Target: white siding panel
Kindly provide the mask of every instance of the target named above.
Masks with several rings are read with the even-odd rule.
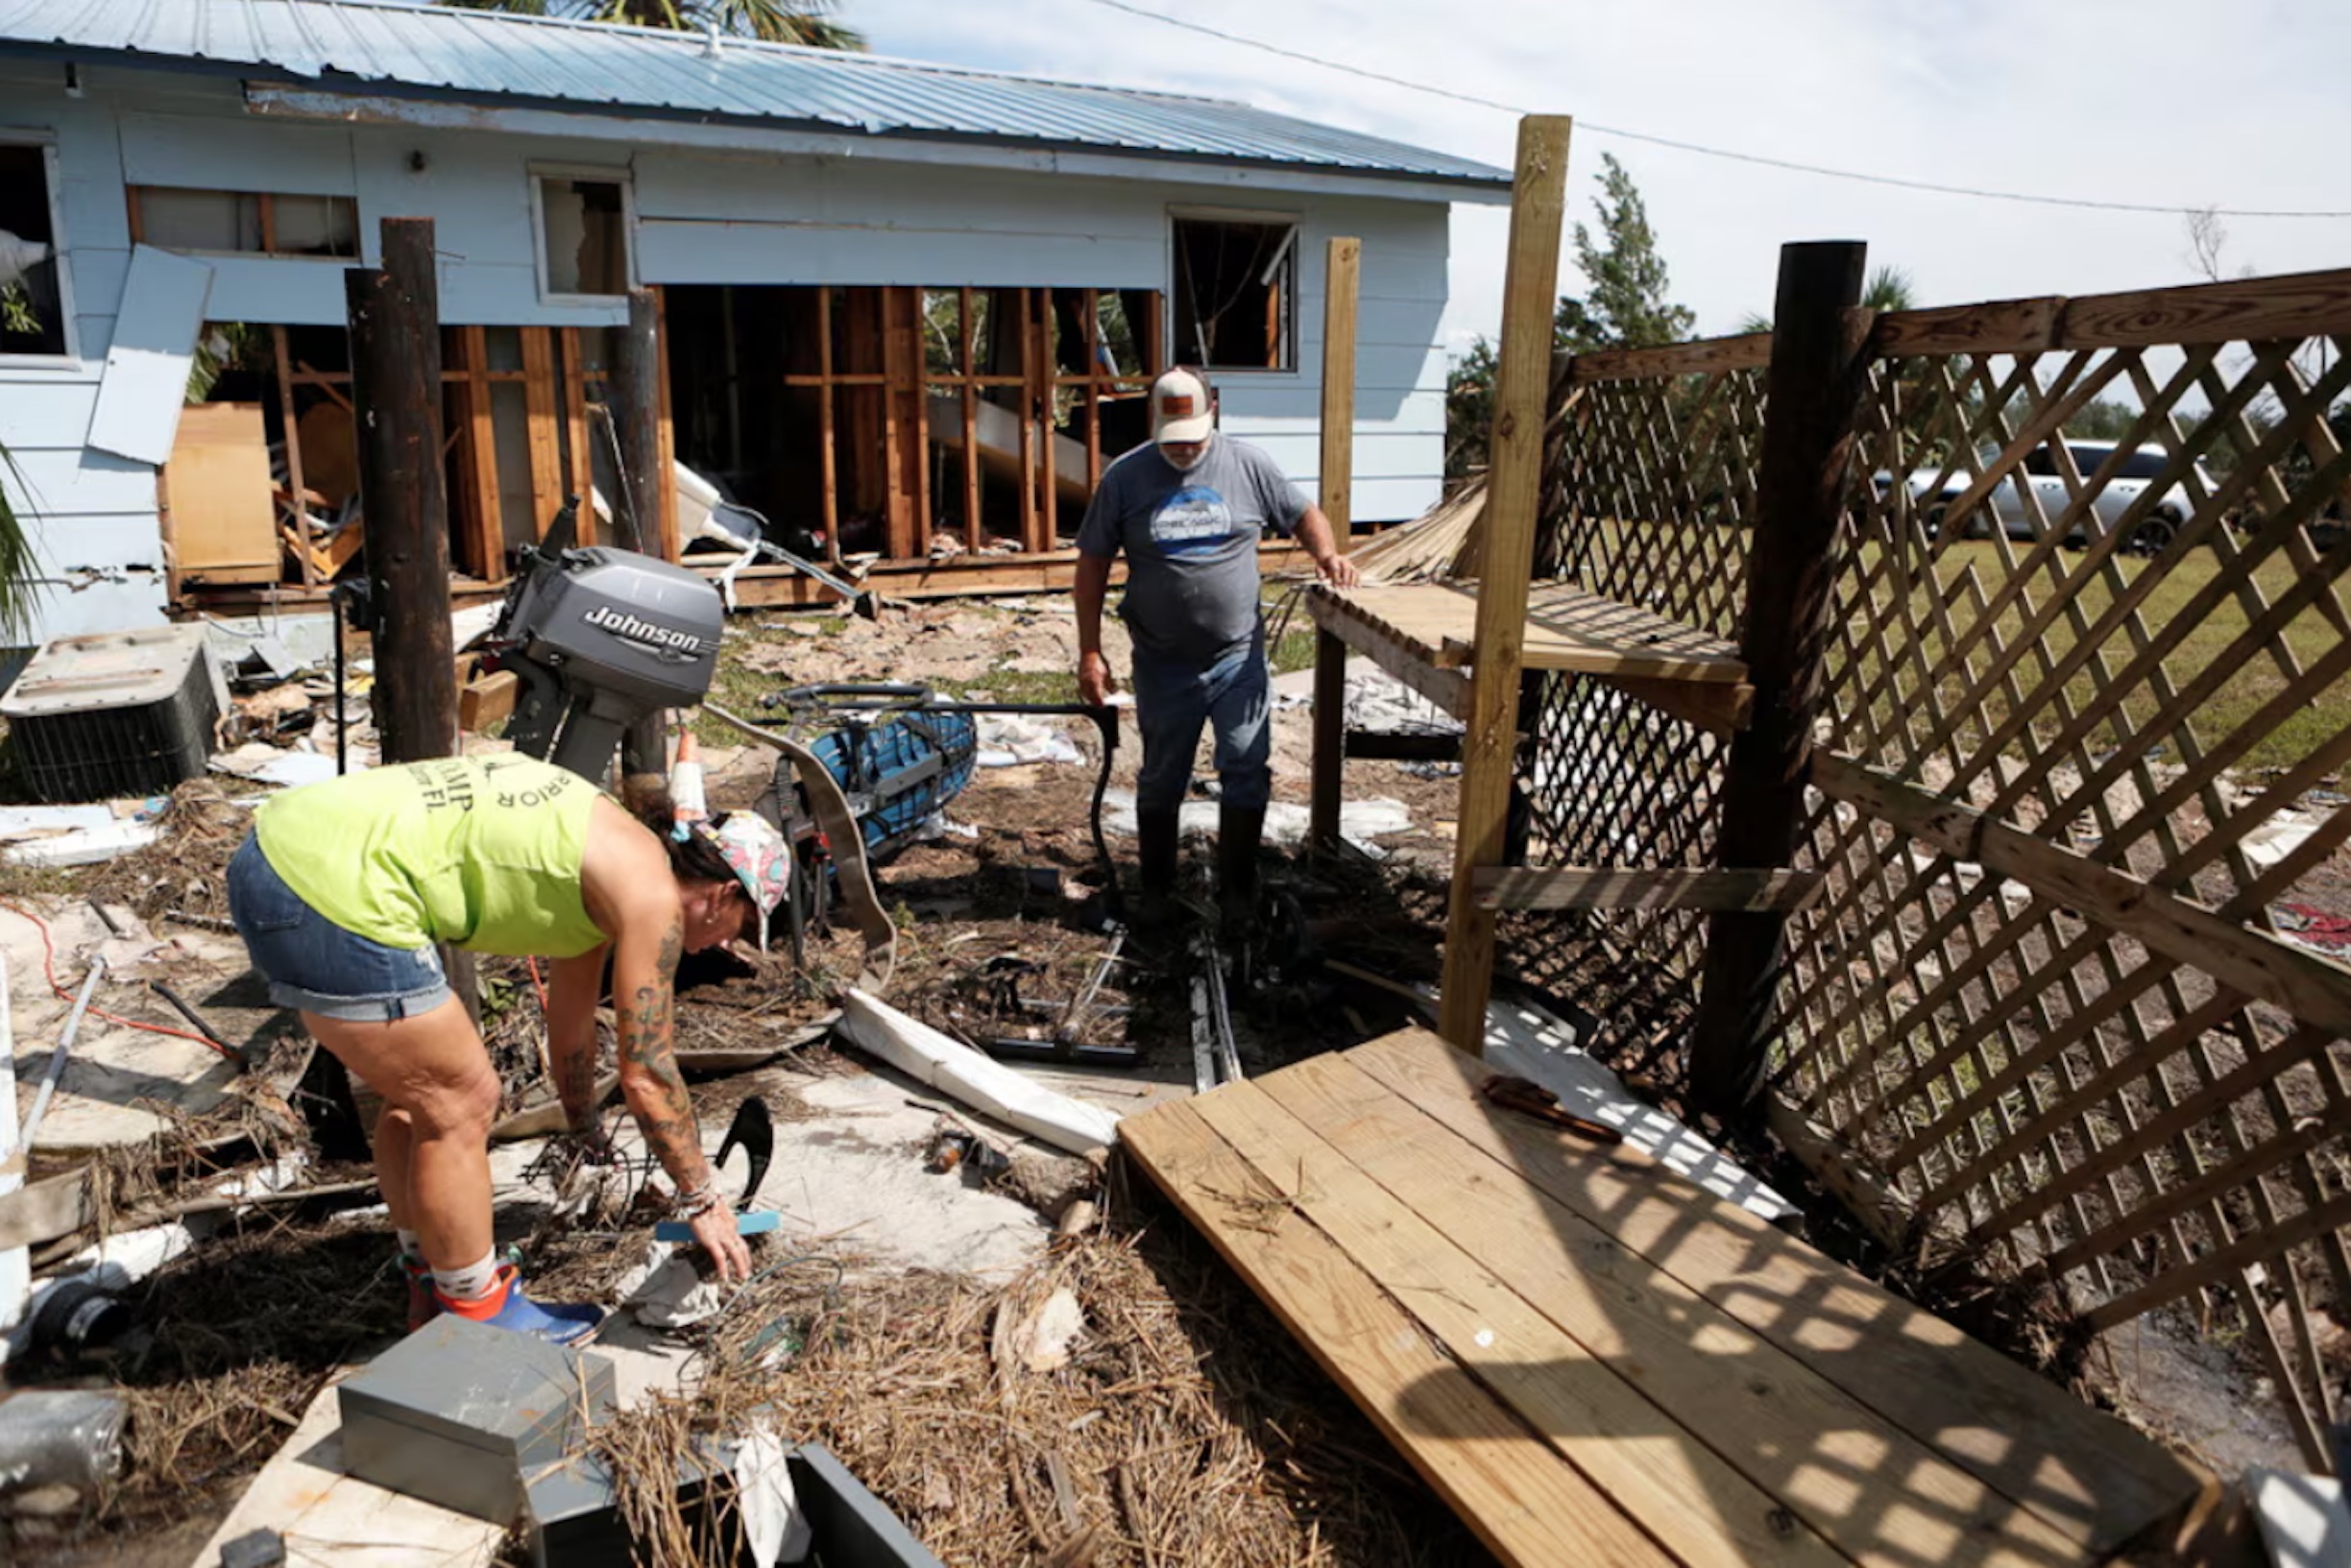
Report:
[[[1434,473],[1421,477],[1396,478],[1357,478],[1352,498],[1352,517],[1357,523],[1394,523],[1416,519],[1438,502],[1442,493],[1442,477]]]
[[[274,258],[260,255],[206,255],[202,259],[213,269],[213,280],[206,316],[208,321],[273,323],[293,326],[342,326],[348,317],[344,277],[351,264],[324,260]]]
[[[650,221],[641,225],[640,271],[646,283],[795,283],[1163,288],[1164,252],[1159,244],[1129,239],[950,231],[930,228],[923,217],[911,215],[907,227],[837,229],[810,225]]]
[[[576,305],[545,303],[539,299],[535,271],[527,262],[520,266],[451,262],[445,257],[439,271],[439,315],[446,325],[587,326],[618,326],[626,323],[627,307],[624,299],[606,304]]]
[[[320,195],[354,195],[351,133],[345,128],[313,126],[217,115],[162,115],[126,111],[120,124],[122,179],[132,184]]]
[[[41,584],[34,614],[33,641],[38,642],[61,637],[128,630],[165,622],[165,580],[160,572],[127,573],[122,580],[102,580],[80,585]]]
[[[61,582],[78,581],[94,572],[113,573],[133,567],[161,571],[163,559],[158,516],[152,507],[143,513],[34,520],[29,535],[40,577]]]
[[[32,385],[20,382],[12,385],[6,373],[0,371],[0,442],[21,462],[26,453],[40,449],[61,449],[78,453],[83,446],[99,390],[95,376],[58,384]]]
[[[636,201],[641,220],[690,220],[721,217],[757,223],[809,223],[826,227],[916,228],[934,231],[1129,240],[1164,246],[1164,203],[1147,186],[1125,182],[1069,179],[1050,180],[995,172],[820,159],[726,159],[646,151],[635,159]]]
[[[96,450],[79,449],[36,450],[13,454],[19,476],[11,476],[11,494],[27,503],[24,510],[40,519],[75,519],[90,515],[146,513],[152,517],[156,498],[155,466]]]
[[[63,215],[69,249],[77,254],[85,249],[111,251],[127,255],[131,246],[127,200],[118,173],[108,170],[106,178],[77,178],[69,172],[61,181]],[[84,132],[76,126],[63,135],[78,140]],[[71,169],[65,158],[65,139],[61,140],[61,163]]]
[[[1442,470],[1442,433],[1419,434],[1381,430],[1358,431],[1354,445],[1354,469],[1358,477],[1412,477]],[[1224,428],[1269,454],[1295,480],[1304,485],[1319,472],[1321,437],[1315,431],[1257,430],[1228,420]]]
[[[134,251],[122,311],[118,317],[87,441],[92,447],[155,465],[169,459],[198,332],[204,321],[213,270],[202,262],[143,246]]]
[[[130,248],[114,249],[84,245],[76,236],[66,259],[71,277],[78,321],[94,316],[111,319],[120,308],[131,261]],[[107,344],[103,340],[94,348],[85,337],[80,341],[81,351],[87,357],[103,359]]]

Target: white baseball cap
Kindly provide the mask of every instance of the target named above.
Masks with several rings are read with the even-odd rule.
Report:
[[[1200,376],[1187,370],[1174,369],[1159,375],[1151,389],[1152,442],[1159,444],[1189,444],[1208,441],[1214,426],[1214,415],[1207,387]]]

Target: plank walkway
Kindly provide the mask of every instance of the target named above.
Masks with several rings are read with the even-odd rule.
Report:
[[[1132,1156],[1498,1556],[1508,1564],[2048,1564],[2092,1562],[2186,1508],[2203,1487],[2201,1474],[2099,1411],[1744,1211],[1626,1149],[1605,1149],[1478,1100],[1485,1067],[1412,1029],[1127,1119],[1120,1133]]]

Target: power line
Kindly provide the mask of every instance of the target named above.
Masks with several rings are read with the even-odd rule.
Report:
[[[1751,164],[1850,181],[1933,193],[2058,207],[2173,216],[2206,209],[2220,217],[2274,219],[2351,219],[2351,210],[2211,208],[2046,195],[1952,184],[1830,167],[1722,148],[1604,125],[1578,117],[1576,129],[1607,136]],[[1340,73],[1512,114],[1538,112],[1524,108],[1338,61],[1154,12],[1124,0],[1092,0],[1097,4],[1135,16]]]

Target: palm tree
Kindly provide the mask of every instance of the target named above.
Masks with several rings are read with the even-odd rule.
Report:
[[[829,18],[836,0],[436,0],[440,4],[464,9],[533,15],[551,15],[667,30],[698,32],[715,27],[719,33],[813,48],[861,52],[868,46],[862,34]]]
[[[1861,302],[1863,307],[1881,312],[1901,311],[1916,308],[1914,284],[1907,271],[1891,264],[1882,264],[1868,275]],[[1769,333],[1773,328],[1772,317],[1759,313],[1751,313],[1742,320],[1737,329],[1740,334]]]

